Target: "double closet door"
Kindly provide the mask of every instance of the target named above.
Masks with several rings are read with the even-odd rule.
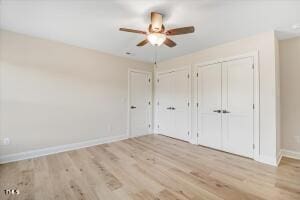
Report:
[[[159,73],[157,79],[157,98],[156,125],[157,125],[156,129],[158,133],[171,137],[183,140],[188,140],[190,136],[190,72],[188,68],[164,73]]]
[[[197,79],[197,95],[198,101],[197,114],[198,144],[232,153],[248,157],[253,158],[254,131],[253,124],[254,109],[253,64],[253,57],[241,59],[199,67],[197,69],[198,76]]]

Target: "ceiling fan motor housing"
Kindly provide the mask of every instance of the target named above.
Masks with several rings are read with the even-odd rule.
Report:
[[[152,12],[151,15],[151,28],[153,32],[160,32],[162,28],[163,18],[163,17],[160,13]]]

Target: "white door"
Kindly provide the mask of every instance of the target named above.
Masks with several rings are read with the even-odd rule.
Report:
[[[171,137],[172,137],[183,140],[188,140],[190,137],[190,128],[189,124],[190,118],[190,114],[189,110],[190,102],[189,104],[190,98],[190,73],[188,69],[182,69],[184,70],[180,70],[173,72],[172,89],[172,106],[173,126],[173,130],[171,133]]]
[[[172,109],[172,80],[173,74],[171,73],[162,73],[161,75],[160,73],[158,77],[157,90],[158,91],[157,96],[158,103],[157,110],[158,108],[157,117],[157,129],[161,134],[170,135],[173,130],[172,115],[171,109]]]
[[[221,117],[222,95],[222,68],[220,63],[218,64],[214,64],[198,68],[198,85],[197,83],[198,96],[198,144],[218,149],[222,149],[222,121]]]
[[[254,113],[253,106],[254,101],[253,97],[253,58],[246,58],[222,63],[222,89],[223,93],[222,102],[222,112],[223,142],[223,146],[224,150],[232,153],[248,157],[253,158],[253,111]]]
[[[130,71],[130,89],[129,87],[130,93],[129,111],[130,116],[129,123],[130,136],[134,137],[147,134],[151,132],[152,110],[152,88],[151,73],[147,72],[142,72]]]
[[[157,92],[158,107],[157,116],[157,129],[159,133],[164,135],[183,140],[188,140],[191,134],[190,133],[190,73],[188,68],[165,73],[161,73],[158,75]]]

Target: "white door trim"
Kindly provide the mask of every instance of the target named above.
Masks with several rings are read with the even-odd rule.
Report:
[[[155,79],[154,84],[155,89],[154,102],[155,102],[154,107],[154,114],[155,118],[156,120],[157,119],[158,113],[157,106],[158,98],[157,94],[158,80],[160,74],[170,73],[178,71],[187,69],[189,73],[189,80],[188,85],[189,89],[188,93],[189,97],[189,105],[190,105],[188,110],[189,116],[188,122],[189,120],[189,130],[190,136],[189,134],[188,142],[193,143],[192,138],[192,96],[192,66],[190,65],[186,65],[184,66],[173,68],[166,70],[159,70],[155,69],[154,76]],[[154,133],[156,133],[156,135],[159,131],[157,127],[157,121],[155,120],[154,127]]]
[[[197,111],[198,92],[197,91],[197,69],[198,67],[202,67],[213,64],[220,63],[233,60],[240,59],[244,58],[253,57],[254,69],[254,103],[255,107],[254,112],[254,146],[255,144],[254,153],[254,157],[253,155],[254,160],[259,161],[260,159],[260,94],[259,65],[258,59],[259,59],[259,50],[251,52],[248,53],[230,57],[218,59],[206,62],[202,62],[194,64],[193,67],[194,75],[193,73],[194,81],[194,91],[193,89],[194,97],[194,110]],[[194,112],[193,121],[194,126],[193,127],[193,143],[197,143],[198,145],[197,136],[198,132],[197,134],[198,126],[197,128],[198,116],[198,112]]]
[[[150,93],[151,99],[151,105],[150,119],[151,119],[150,123],[151,127],[147,130],[149,130],[148,134],[152,134],[153,132],[153,77],[152,72],[147,71],[143,70],[139,70],[131,68],[129,68],[128,71],[128,92],[127,97],[128,95],[127,110],[127,137],[130,138],[132,137],[131,130],[131,108],[130,110],[131,104],[131,76],[130,76],[132,72],[139,73],[143,73],[149,75],[150,79],[150,84],[151,95]]]

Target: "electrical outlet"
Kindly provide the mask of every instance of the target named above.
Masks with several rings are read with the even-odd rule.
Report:
[[[3,145],[9,145],[10,143],[10,138],[4,138],[2,142],[3,142]]]

